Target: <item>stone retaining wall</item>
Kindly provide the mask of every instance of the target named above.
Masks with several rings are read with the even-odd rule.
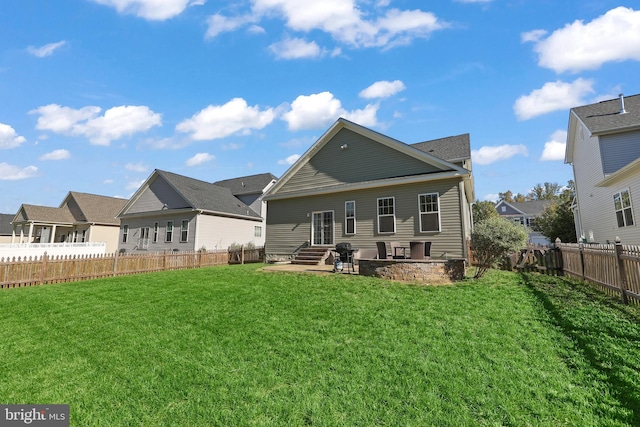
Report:
[[[394,259],[381,260],[377,259],[360,259],[358,263],[360,275],[378,277],[391,280],[431,283],[449,283],[454,281],[461,280],[465,277],[465,271],[466,263],[464,259],[432,260],[416,260]]]

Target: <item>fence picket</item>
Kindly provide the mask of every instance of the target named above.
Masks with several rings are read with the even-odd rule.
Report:
[[[167,270],[207,267],[217,265],[232,264],[234,250],[225,251],[202,251],[162,252],[141,254],[125,253],[117,253],[102,255],[78,256],[50,256],[46,254],[40,257],[7,258],[0,259],[0,289],[92,279],[97,278]],[[262,262],[264,258],[264,248],[248,249],[244,249],[243,262]]]

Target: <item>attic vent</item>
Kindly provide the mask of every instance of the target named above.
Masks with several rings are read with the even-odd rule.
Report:
[[[625,110],[624,99],[624,95],[621,93],[619,94],[620,104],[620,110],[619,114],[624,114],[628,112]]]

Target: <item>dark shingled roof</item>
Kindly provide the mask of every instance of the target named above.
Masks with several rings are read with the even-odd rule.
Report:
[[[532,200],[534,201],[514,202],[506,202],[510,205],[524,213],[528,215],[536,216],[542,214],[545,207],[553,203],[553,200]]]
[[[446,161],[453,162],[469,159],[470,157],[470,135],[467,133],[460,135],[437,139],[418,143],[410,144],[412,147],[435,156]]]
[[[242,177],[223,180],[212,183],[218,186],[229,188],[233,195],[240,195],[261,193],[268,184],[273,180],[277,179],[272,173],[265,173],[259,174]]]
[[[7,214],[0,214],[0,235],[12,235],[13,229],[11,223],[15,215]]]
[[[76,221],[85,221],[91,223],[110,224],[119,225],[119,220],[115,218],[117,214],[124,206],[128,200],[124,199],[77,192],[70,192],[68,196],[60,207],[63,208],[68,199],[71,197],[75,200],[85,218],[76,218]]]
[[[195,209],[199,209],[213,212],[217,212],[249,217],[262,218],[258,214],[235,197],[228,188],[223,187],[206,182],[165,171],[156,170],[159,176],[164,179],[179,192],[182,197]]]
[[[25,216],[24,220],[32,221],[51,222],[72,224],[76,221],[68,208],[58,208],[43,206],[24,204],[21,206]]]
[[[597,103],[573,108],[571,109],[586,126],[592,134],[604,134],[610,132],[636,128],[640,127],[640,95],[624,96],[624,102],[626,114],[620,114],[620,99],[618,98]]]

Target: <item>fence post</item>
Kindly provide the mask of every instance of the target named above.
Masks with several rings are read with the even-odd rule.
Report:
[[[118,250],[116,250],[116,251],[114,254],[113,274],[114,278],[117,274],[118,258]]]
[[[581,277],[584,282],[585,280],[585,273],[584,254],[584,244],[585,243],[581,242],[579,243],[580,265]]]
[[[40,272],[39,283],[37,283],[41,285],[44,284],[45,275],[48,256],[47,252],[45,251],[42,257],[41,269]]]
[[[244,258],[245,260],[244,251],[244,245],[241,245],[241,264],[244,264]]]
[[[620,289],[622,302],[625,304],[628,304],[628,298],[626,293],[627,285],[627,278],[624,263],[621,257],[622,251],[622,244],[620,238],[616,235],[615,242],[615,251],[617,263],[617,269]]]

